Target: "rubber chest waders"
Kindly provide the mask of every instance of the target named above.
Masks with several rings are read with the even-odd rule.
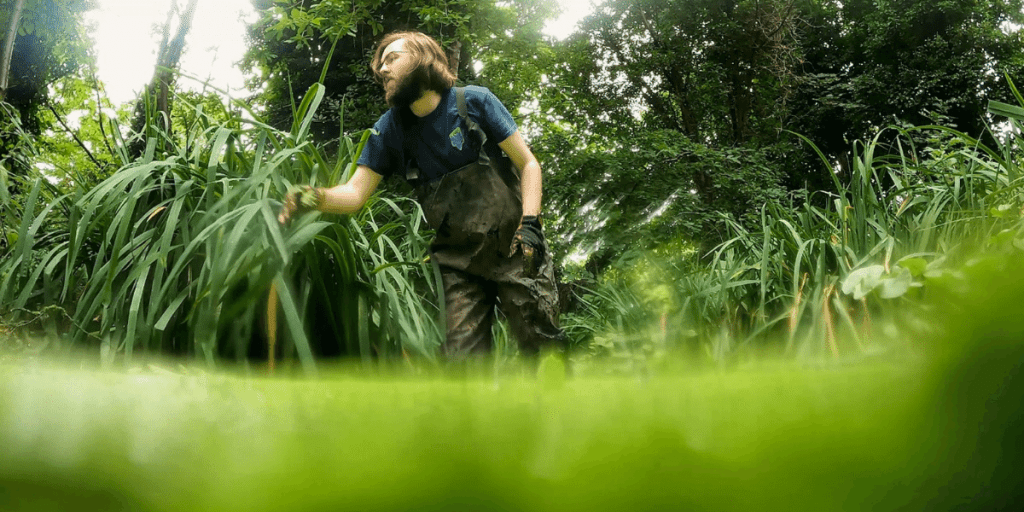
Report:
[[[406,178],[414,187],[428,224],[436,232],[430,250],[435,269],[443,278],[447,313],[444,317],[447,339],[441,351],[456,359],[473,352],[488,352],[491,347],[490,331],[494,306],[499,304],[524,352],[533,353],[542,345],[563,342],[564,337],[557,325],[557,299],[550,256],[546,257],[537,276],[529,277],[523,275],[522,253],[510,254],[512,242],[522,216],[521,180],[508,158],[502,155],[496,144],[490,155],[486,148],[487,137],[481,126],[468,116],[464,88],[455,88],[458,111],[469,132],[468,143],[479,145],[478,160],[430,181],[422,179],[414,163],[407,166]],[[414,155],[407,137],[405,154]]]
[[[436,232],[431,247],[431,258],[442,266],[485,276],[492,273],[494,266],[509,258],[509,250],[522,215],[520,179],[507,158],[499,155],[489,155],[485,148],[487,137],[481,126],[467,115],[464,88],[456,88],[458,110],[469,131],[469,144],[479,144],[478,160],[430,181],[421,179],[415,163],[407,167],[406,179],[413,185],[429,226]]]

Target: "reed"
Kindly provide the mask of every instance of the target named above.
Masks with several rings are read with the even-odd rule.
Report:
[[[130,360],[135,352],[194,354],[212,363],[219,357],[243,357],[263,351],[269,289],[273,283],[278,290],[284,356],[300,361],[306,372],[315,372],[314,355],[329,354],[367,358],[401,353],[431,355],[440,338],[435,322],[437,281],[424,260],[429,231],[420,223],[421,213],[414,201],[374,196],[362,213],[348,217],[309,215],[283,229],[275,220],[283,193],[296,184],[331,185],[347,179],[370,132],[363,132],[359,141],[341,135],[335,156],[308,140],[309,128],[324,96],[324,86],[315,84],[296,107],[292,130],[283,132],[264,124],[242,102],[235,103],[242,112],[219,122],[199,104],[192,106],[191,124],[180,134],[162,133],[158,123],[151,123],[146,153],[91,189],[80,186],[54,197],[42,175],[26,183],[28,192],[14,243],[0,265],[0,313],[19,322],[49,310],[50,334],[71,346],[99,346],[104,358]]]

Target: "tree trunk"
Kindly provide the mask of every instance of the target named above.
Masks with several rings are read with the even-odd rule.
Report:
[[[20,17],[24,6],[25,0],[16,0],[13,11],[7,36],[4,44],[2,61],[0,59],[0,102],[5,99],[8,86],[9,75],[15,42],[18,34],[18,29],[20,22]]]
[[[155,107],[153,120],[159,120],[161,127],[166,134],[171,132],[170,118],[171,108],[170,93],[174,84],[174,70],[178,65],[183,52],[186,35],[190,30],[197,0],[190,0],[184,10],[180,12],[178,25],[174,33],[174,38],[170,38],[173,15],[178,9],[177,1],[173,2],[164,26],[164,33],[153,78],[145,93]],[[146,127],[147,115],[146,98],[140,98],[136,104],[132,126],[132,130],[142,137],[130,144],[130,155],[134,158],[139,158],[144,154],[146,146]]]
[[[460,41],[455,41],[449,49],[448,56],[448,66],[452,73],[457,77],[459,76],[462,45]]]

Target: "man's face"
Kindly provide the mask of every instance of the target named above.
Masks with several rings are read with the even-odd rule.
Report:
[[[412,55],[406,48],[404,39],[398,39],[387,46],[382,53],[380,73],[383,78],[383,85],[385,92],[385,99],[390,107],[407,107],[419,98],[421,94],[420,74],[414,66],[414,59]]]

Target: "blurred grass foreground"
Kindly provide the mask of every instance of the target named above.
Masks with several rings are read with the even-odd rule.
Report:
[[[923,331],[904,331],[920,357],[840,365],[761,364],[745,369],[653,372],[645,376],[577,376],[566,380],[494,375],[485,378],[399,375],[363,377],[328,372],[309,380],[243,378],[227,374],[102,372],[8,363],[0,368],[0,510],[191,510],[361,510],[1015,510],[1022,502],[1023,381],[1019,370],[1024,357],[1024,270],[1017,252],[973,259],[949,278],[947,287],[933,287],[921,310],[935,321]]]

